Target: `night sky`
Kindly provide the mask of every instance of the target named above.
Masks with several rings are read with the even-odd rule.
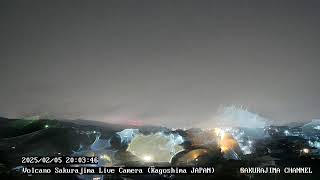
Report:
[[[219,1],[149,1],[88,1],[48,1],[44,0],[34,1],[0,0],[0,115],[13,118],[33,114],[47,113],[58,118],[96,120],[115,123],[125,123],[131,120],[140,120],[148,124],[172,126],[191,126],[210,125],[218,107],[231,105],[241,105],[277,123],[300,121],[309,121],[314,118],[320,118],[320,1],[315,0],[261,1],[227,0]]]

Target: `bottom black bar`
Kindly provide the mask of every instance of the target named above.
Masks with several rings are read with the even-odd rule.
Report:
[[[76,174],[80,175],[97,174],[124,174],[128,175],[141,174],[157,174],[155,175],[169,174],[214,174],[215,171],[213,167],[23,167],[21,170],[23,174],[27,174],[28,175],[32,174],[34,175],[39,174],[43,175],[44,174],[52,175],[54,174],[59,175]]]

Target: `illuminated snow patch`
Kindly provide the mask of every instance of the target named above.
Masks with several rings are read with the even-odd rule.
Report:
[[[320,130],[320,125],[318,125],[313,128],[316,130]]]
[[[308,142],[311,147],[316,147],[314,148],[320,149],[320,142],[318,141],[311,141],[309,140]]]
[[[126,144],[130,143],[133,138],[138,134],[139,134],[139,130],[137,129],[125,129],[120,132],[117,132],[117,133],[121,138],[121,143],[126,143]]]
[[[172,134],[166,135],[160,132],[157,133],[148,135],[139,134],[134,137],[126,150],[132,153],[142,160],[146,162],[170,162],[171,158],[177,153],[183,150],[183,147],[179,145],[183,142],[183,138],[179,135],[175,134]]]
[[[99,135],[97,135],[95,140],[93,144],[90,147],[91,150],[96,151],[108,148],[112,145],[110,145],[110,140],[108,139],[109,140],[105,139],[100,139],[100,135],[101,137],[100,133]]]
[[[258,128],[262,128],[266,126],[269,122],[269,120],[260,116],[260,115],[253,113],[242,107],[236,106],[228,106],[218,110],[217,114],[215,118],[216,122],[219,127],[239,127]]]

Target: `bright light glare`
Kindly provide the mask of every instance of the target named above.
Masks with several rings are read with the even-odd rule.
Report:
[[[307,154],[308,152],[309,154],[310,150],[306,148],[305,147],[302,151]]]
[[[223,138],[225,134],[224,130],[223,130],[219,128],[214,128],[214,133],[218,136],[220,136],[220,139],[224,139]]]
[[[145,155],[144,157],[143,155],[143,160],[147,162],[153,161],[152,160],[153,158],[151,156],[147,155]]]

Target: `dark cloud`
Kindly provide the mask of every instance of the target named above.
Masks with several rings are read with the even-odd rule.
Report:
[[[31,112],[48,112],[63,118],[84,118],[116,122],[126,122],[131,119],[140,119],[148,123],[176,126],[183,125],[195,126],[211,119],[219,106],[234,104],[246,106],[251,110],[279,122],[304,121],[319,117],[320,97],[319,71],[320,63],[319,59],[320,5],[318,1],[291,1],[160,1],[97,1],[93,2],[83,1],[0,1],[0,80],[1,84],[0,95],[0,113],[12,117]]]

